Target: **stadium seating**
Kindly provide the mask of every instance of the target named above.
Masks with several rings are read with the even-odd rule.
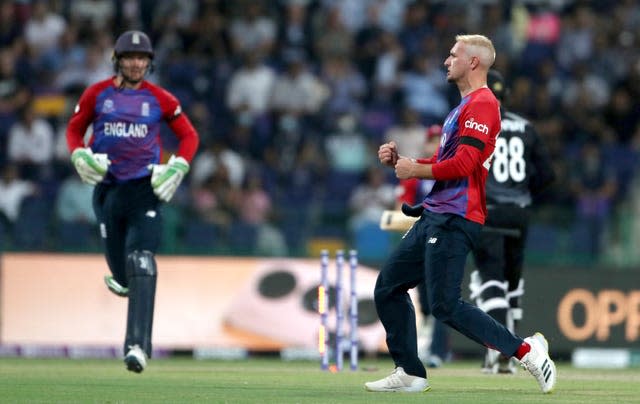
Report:
[[[67,252],[85,252],[95,250],[98,245],[97,228],[97,224],[82,222],[58,222],[55,228],[56,249]]]
[[[213,252],[219,236],[219,230],[217,226],[213,224],[197,220],[193,220],[186,224],[184,235],[182,240],[186,251],[192,253],[200,253],[204,254]]]
[[[22,203],[20,213],[14,225],[13,233],[14,247],[18,250],[41,250],[45,249],[50,215],[49,213],[50,209],[49,203],[43,198],[33,197],[28,197]]]

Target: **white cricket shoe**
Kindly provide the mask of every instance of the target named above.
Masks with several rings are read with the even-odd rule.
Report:
[[[365,383],[365,388],[367,391],[378,392],[424,392],[430,389],[427,379],[406,374],[402,367],[398,367],[388,376],[379,380]]]
[[[550,358],[548,352],[548,343],[545,337],[540,333],[536,333],[532,336],[524,339],[532,348],[521,360],[521,365],[535,377],[543,393],[548,393],[552,392],[556,382],[556,368],[554,363]]]
[[[137,345],[129,346],[129,350],[125,356],[124,361],[128,370],[137,373],[141,373],[145,369],[147,361],[147,356],[145,352]]]

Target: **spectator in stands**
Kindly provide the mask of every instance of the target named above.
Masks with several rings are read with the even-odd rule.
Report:
[[[230,185],[235,188],[240,188],[245,180],[246,163],[242,156],[229,147],[223,139],[214,139],[210,140],[202,150],[195,158],[192,165],[191,176],[190,183],[195,186],[199,186],[206,182],[216,171],[223,165]]]
[[[262,2],[257,0],[248,0],[239,2],[236,7],[242,7],[242,13],[232,18],[229,30],[232,48],[236,54],[259,53],[266,56],[271,54],[275,44],[276,34],[276,24],[273,18],[267,15]]]
[[[576,104],[581,103],[591,111],[600,110],[609,102],[611,90],[606,80],[599,76],[597,76],[589,71],[586,65],[579,63],[572,66],[571,74],[564,87],[562,101],[567,109]]]
[[[377,0],[375,6],[377,8],[377,12],[380,24],[386,31],[396,33],[400,30],[402,26],[406,8],[411,2],[404,0]]]
[[[542,4],[527,3],[526,8],[526,25],[524,26],[525,36],[524,47],[520,53],[518,59],[514,60],[526,75],[531,75],[536,71],[540,63],[550,58],[555,57],[555,49],[562,36],[562,23],[559,14],[554,10]]]
[[[0,3],[0,48],[13,48],[18,42],[22,42],[24,40],[23,33],[23,26],[17,18],[14,1],[10,0],[2,0]]]
[[[43,69],[53,72],[61,72],[67,69],[75,69],[84,63],[86,56],[86,48],[80,43],[79,30],[77,26],[73,24],[68,24],[56,44],[44,50],[42,56],[42,65]]]
[[[266,138],[270,129],[270,123],[268,111],[269,101],[276,76],[274,70],[264,63],[262,54],[257,50],[248,51],[242,55],[243,61],[242,65],[235,71],[231,77],[227,91],[226,100],[227,107],[231,110],[234,116],[242,126],[250,127],[262,138]]]
[[[55,46],[66,29],[67,23],[63,16],[52,10],[50,2],[45,0],[33,0],[30,18],[26,22],[24,29],[25,39],[34,60],[38,61],[41,55],[45,50]]]
[[[384,136],[384,142],[394,141],[396,143],[399,153],[411,158],[423,158],[424,140],[426,128],[420,121],[420,116],[415,110],[405,105],[401,110],[399,122],[388,129]]]
[[[440,61],[436,64],[430,55],[423,53],[412,54],[411,64],[410,69],[402,73],[400,80],[400,90],[403,94],[403,98],[406,105],[420,114],[420,121],[428,125],[442,121],[448,112],[449,104],[446,96],[447,84],[444,71],[441,67]]]
[[[37,186],[31,181],[20,179],[18,167],[16,165],[9,163],[2,168],[0,180],[0,225],[5,228],[5,232],[10,233],[14,225],[20,214],[20,209],[23,201],[28,197],[38,193]]]
[[[294,0],[285,2],[282,22],[278,25],[277,40],[277,44],[281,57],[290,49],[313,50],[313,34],[310,19],[311,15],[308,12],[309,0]]]
[[[69,10],[69,16],[72,21],[82,26],[88,26],[96,30],[103,30],[108,28],[114,23],[117,5],[113,0],[74,0]]]
[[[241,222],[244,224],[255,227],[256,231],[256,254],[264,256],[285,256],[289,253],[284,236],[280,230],[271,223],[274,217],[273,204],[271,197],[264,189],[260,173],[255,171],[249,171],[242,190],[242,194],[241,203],[238,215]]]
[[[586,254],[590,261],[598,259],[602,251],[603,243],[605,239],[606,231],[612,217],[613,202],[618,187],[615,173],[609,163],[602,158],[601,146],[596,140],[590,139],[583,146],[579,157],[576,162],[576,166],[572,171],[571,189],[576,199],[576,214],[573,240],[579,254]]]
[[[0,48],[0,133],[5,134],[6,130],[15,119],[18,111],[24,107],[30,99],[31,93],[28,85],[16,70],[17,63],[15,51],[8,46],[7,48]]]
[[[26,178],[37,181],[41,177],[45,176],[46,171],[53,159],[54,153],[54,131],[52,126],[48,121],[37,114],[34,107],[33,100],[21,108],[18,114],[18,120],[10,127],[8,135],[8,159],[19,167],[21,178]]]
[[[286,69],[276,77],[271,94],[270,107],[278,119],[293,119],[300,120],[299,124],[303,123],[311,116],[319,111],[323,103],[328,98],[328,90],[314,73],[307,69],[307,59],[303,49],[290,49],[285,51],[283,57]]]
[[[223,7],[222,2],[216,1],[210,1],[208,2],[201,2],[201,8],[199,11],[199,18],[190,24],[186,31],[190,34],[186,36],[192,41],[189,47],[189,51],[197,58],[205,57],[210,58],[219,64],[224,64],[228,62],[231,57],[231,47],[226,18],[221,9]],[[160,32],[165,32],[163,27]]]
[[[92,202],[93,186],[83,183],[77,175],[71,173],[62,183],[59,189],[55,205],[55,211],[57,219],[62,222],[62,225],[67,222],[84,223],[92,225],[96,223],[96,219],[93,210]]]
[[[424,2],[415,1],[408,4],[405,10],[403,24],[398,34],[399,40],[407,55],[415,55],[421,51],[422,44],[425,38],[433,34],[433,25],[429,23],[430,14],[429,16],[430,9],[428,5]]]
[[[349,200],[349,207],[350,211],[349,228],[353,231],[366,224],[378,224],[384,210],[390,209],[394,209],[396,200],[395,189],[395,185],[386,181],[386,174],[384,170],[379,167],[374,165],[369,167],[366,172],[366,179],[352,190]]]
[[[563,16],[562,34],[557,45],[557,60],[559,65],[567,71],[571,71],[575,65],[587,63],[592,59],[596,29],[596,21],[594,13],[591,7],[585,4],[578,4]]]
[[[330,93],[324,109],[324,114],[328,120],[333,120],[337,115],[347,113],[362,113],[364,99],[367,94],[367,82],[363,76],[354,66],[350,59],[335,57],[331,57],[323,59],[320,76],[322,81],[328,86]]]
[[[489,2],[483,4],[483,18],[479,21],[480,27],[479,31],[484,33],[493,40],[497,55],[503,55],[503,59],[507,60],[513,57],[519,45],[518,41],[520,40],[516,32],[516,28],[511,22],[511,16],[513,5],[503,2]]]
[[[384,31],[380,24],[377,5],[374,3],[368,3],[364,13],[365,17],[363,22],[355,33],[354,38],[354,53],[352,57],[358,69],[363,75],[369,84],[374,74],[376,61],[377,57],[380,52],[380,38]],[[370,96],[373,89],[370,86],[369,90]]]
[[[380,34],[377,41],[379,48],[376,58],[373,78],[370,84],[374,93],[372,98],[376,100],[392,101],[396,93],[399,84],[398,80],[403,63],[405,59],[405,52],[398,42],[397,38],[392,32],[384,32]]]
[[[238,189],[233,187],[230,182],[227,168],[223,165],[219,165],[215,171],[201,183],[192,187],[192,205],[193,212],[197,221],[202,221],[215,226],[225,232],[227,232],[235,219],[236,219],[240,193]]]
[[[83,88],[99,80],[112,74],[113,68],[110,61],[105,60],[102,47],[98,44],[90,44],[86,49],[83,60],[77,64],[70,65],[65,68],[60,70],[55,82],[55,87],[62,91],[66,91],[77,88]]]
[[[608,103],[603,112],[603,120],[610,128],[616,132],[619,141],[624,145],[628,144],[634,133],[635,129],[640,121],[640,105],[634,101],[630,92],[625,86],[620,85],[614,89],[611,98],[611,102]]]
[[[324,61],[328,59],[350,60],[354,50],[354,41],[353,34],[346,27],[343,22],[339,7],[335,5],[330,5],[322,11],[319,17],[319,21],[315,28],[314,35],[315,41],[314,46],[314,50],[319,60]]]
[[[340,116],[337,120],[337,129],[325,137],[325,149],[330,169],[336,173],[358,173],[363,174],[372,163],[370,156],[373,147],[358,126],[357,116],[353,114],[347,113]]]

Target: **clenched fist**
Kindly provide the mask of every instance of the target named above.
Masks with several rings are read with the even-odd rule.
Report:
[[[387,166],[394,167],[399,157],[397,150],[397,146],[396,146],[395,142],[391,141],[380,146],[378,152],[378,157],[381,163]]]
[[[415,164],[418,164],[412,159],[404,158],[400,158],[395,165],[395,169],[396,177],[401,180],[411,178],[413,177],[414,173]]]

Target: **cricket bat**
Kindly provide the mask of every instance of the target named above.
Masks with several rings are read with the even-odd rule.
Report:
[[[380,229],[388,231],[396,231],[403,232],[409,229],[418,219],[418,217],[411,217],[406,215],[400,210],[386,210],[381,214],[380,225]]]

